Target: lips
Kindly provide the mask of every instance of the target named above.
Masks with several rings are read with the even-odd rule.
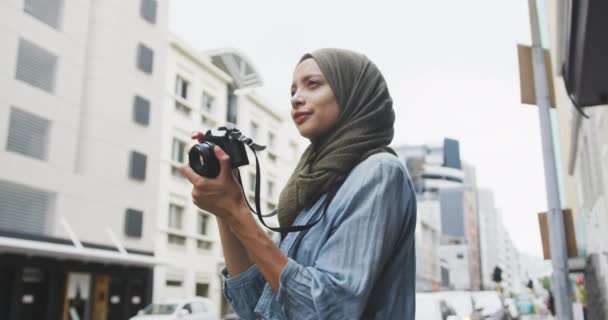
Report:
[[[300,124],[301,124],[307,120],[311,114],[312,113],[302,112],[298,112],[293,115],[294,122],[299,125]]]

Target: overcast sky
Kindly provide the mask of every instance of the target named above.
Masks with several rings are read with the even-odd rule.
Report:
[[[263,78],[265,86],[257,91],[277,109],[286,112],[290,109],[289,94],[293,68],[303,53],[324,47],[340,47],[362,52],[378,65],[387,80],[397,117],[394,144],[420,144],[441,142],[445,136],[460,140],[462,160],[476,166],[478,186],[494,190],[497,206],[502,212],[505,224],[519,250],[540,257],[542,252],[536,214],[546,209],[546,201],[537,108],[520,104],[516,43],[530,44],[527,0],[493,1],[484,0],[364,1],[288,1],[282,0],[260,1],[223,1],[171,0],[169,29],[196,49],[205,50],[226,47],[236,48],[249,57]]]

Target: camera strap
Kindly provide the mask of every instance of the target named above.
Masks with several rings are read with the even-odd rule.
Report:
[[[255,202],[256,210],[253,209],[250,204],[245,193],[239,170],[237,178],[249,209],[257,215],[259,221],[267,228],[273,231],[282,233],[281,234],[282,239],[287,233],[304,231],[311,228],[323,219],[332,200],[337,192],[339,185],[332,187],[329,192],[324,202],[323,211],[320,217],[312,223],[304,225],[299,225],[283,227],[272,227],[267,225],[262,217],[268,217],[276,215],[278,210],[276,210],[266,215],[262,214],[260,202],[260,187],[261,183],[260,178],[260,167],[258,157],[256,151],[259,150],[263,150],[263,146],[261,148],[253,143],[245,143],[251,150],[255,156],[256,164]]]

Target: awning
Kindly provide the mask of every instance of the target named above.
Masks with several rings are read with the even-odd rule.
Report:
[[[4,237],[0,236],[0,253],[11,253],[30,256],[38,256],[49,257],[59,259],[71,259],[81,261],[134,266],[152,267],[163,263],[155,257],[142,254],[123,252],[122,253],[117,250],[111,250],[92,248],[84,246],[82,247],[77,247],[73,245],[8,237]]]

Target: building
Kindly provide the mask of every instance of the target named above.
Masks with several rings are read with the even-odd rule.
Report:
[[[440,195],[443,190],[462,187],[465,178],[460,159],[458,141],[446,139],[443,144],[435,145],[405,146],[393,147],[399,157],[405,162],[417,193],[418,209],[418,217],[416,229],[417,291],[437,291],[444,285],[445,279],[449,279],[451,272],[449,263],[440,263],[440,244],[443,221],[442,212],[444,205]],[[446,262],[452,261],[446,258]]]
[[[606,59],[607,48],[603,35],[606,28],[605,16],[608,8],[604,2],[592,0],[585,2],[567,1],[563,2],[549,1],[539,12],[541,26],[543,46],[549,49],[553,70],[550,70],[555,89],[555,107],[552,112],[553,116],[554,132],[559,136],[556,143],[559,147],[557,162],[562,164],[558,173],[563,182],[562,191],[562,207],[571,209],[573,213],[578,253],[578,257],[569,259],[569,268],[571,273],[582,273],[590,279],[608,279],[608,259],[606,255],[608,247],[608,175],[608,103],[606,99],[607,84]],[[608,297],[606,289],[607,282],[600,284],[593,280],[586,283],[588,293],[588,315],[592,318],[604,318],[608,316],[608,308],[604,302]],[[570,279],[572,284],[575,275],[571,275]]]
[[[84,319],[127,319],[148,303],[152,296],[152,268],[159,262],[153,255],[157,211],[158,181],[161,129],[161,107],[165,77],[167,2],[151,0],[131,1],[58,1],[13,0],[0,2],[0,40],[3,44],[0,62],[0,142],[0,280],[0,302],[0,319],[61,319],[74,312]]]
[[[259,144],[266,145],[267,149],[258,153],[261,168],[261,200],[263,213],[276,209],[279,193],[299,158],[299,142],[295,135],[295,127],[278,113],[250,87],[262,85],[258,71],[245,55],[233,49],[225,49],[208,52],[198,52],[172,34],[168,41],[167,75],[164,83],[163,98],[162,149],[160,155],[159,186],[156,253],[159,258],[167,263],[156,267],[154,281],[154,296],[155,300],[195,296],[209,297],[224,314],[230,306],[222,295],[220,270],[225,267],[219,235],[214,216],[197,208],[191,201],[191,185],[177,169],[187,161],[187,152],[194,143],[190,137],[192,130],[206,131],[220,126],[235,127]],[[250,203],[254,207],[256,170],[254,155],[249,153],[250,165],[240,168],[244,189]],[[267,220],[276,225],[276,217]]]

